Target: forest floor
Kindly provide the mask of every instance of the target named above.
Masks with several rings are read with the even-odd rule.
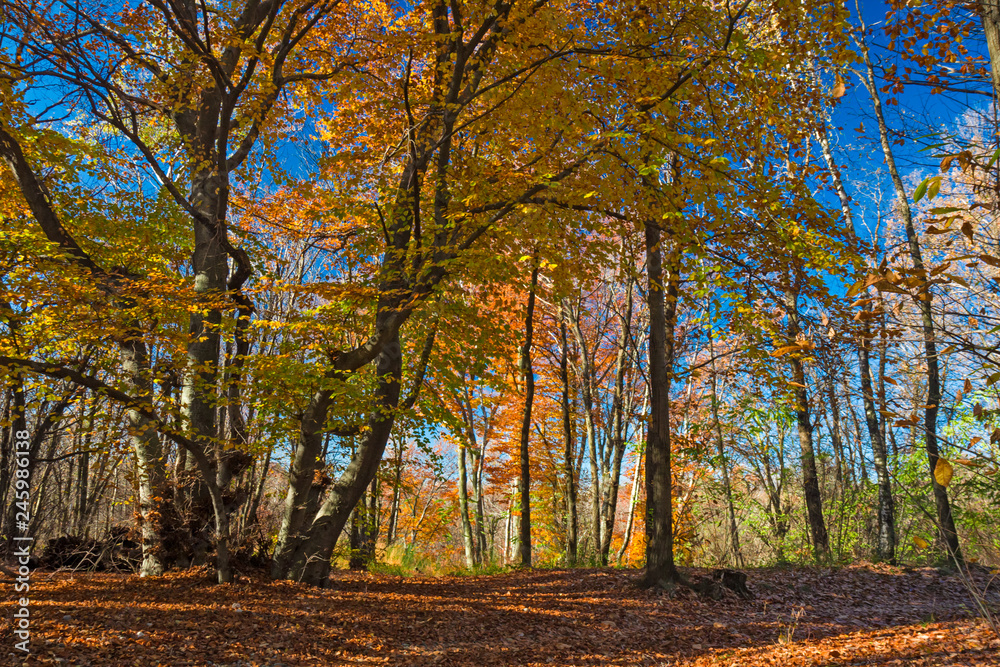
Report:
[[[673,595],[636,588],[638,571],[607,569],[541,570],[486,576],[448,577],[410,577],[336,572],[328,590],[253,577],[228,585],[213,585],[205,572],[172,573],[157,580],[124,575],[34,572],[31,583],[31,653],[25,661],[14,655],[11,621],[13,595],[9,580],[0,580],[5,592],[0,637],[0,663],[154,667],[159,666],[437,665],[664,665],[740,667],[818,665],[1000,665],[1000,638],[981,620],[974,617],[970,598],[959,577],[928,568],[859,565],[849,567],[748,570],[748,585],[756,597],[751,602],[728,597],[715,601],[684,590]],[[683,570],[689,577],[706,571]]]

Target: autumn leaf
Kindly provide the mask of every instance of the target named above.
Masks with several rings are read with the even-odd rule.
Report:
[[[990,255],[982,254],[978,256],[979,260],[994,267],[1000,267],[1000,259],[999,259]]]
[[[934,469],[934,479],[940,486],[947,487],[952,478],[954,470],[952,465],[948,461],[943,458],[939,458]]]
[[[846,86],[844,81],[840,74],[836,74],[836,83],[830,95],[834,98],[838,98],[843,97],[846,91]]]
[[[964,235],[968,238],[970,242],[974,240],[974,235],[973,228],[971,222],[967,221],[961,225],[961,230]]]

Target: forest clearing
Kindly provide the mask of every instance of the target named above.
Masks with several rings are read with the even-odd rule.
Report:
[[[222,587],[213,586],[205,572],[173,573],[158,581],[107,574],[41,575],[37,594],[36,650],[26,664],[63,664],[98,667],[143,666],[294,667],[309,665],[556,665],[560,666],[641,665],[758,667],[763,666],[983,666],[1000,664],[1000,638],[970,615],[968,597],[957,577],[933,569],[859,565],[840,569],[790,568],[751,571],[752,602],[731,596],[717,601],[685,592],[672,596],[636,587],[640,572],[614,569],[541,570],[482,576],[405,577],[353,572],[336,572],[331,588],[322,590],[295,583],[245,579]]]
[[[1000,0],[0,0],[0,661],[86,665],[552,664],[557,665],[1000,665]]]

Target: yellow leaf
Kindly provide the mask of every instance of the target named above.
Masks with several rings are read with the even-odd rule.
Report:
[[[953,475],[953,467],[948,461],[943,458],[939,458],[935,466],[934,473],[934,477],[938,484],[944,487],[947,487],[951,480]]]
[[[866,286],[864,277],[853,284],[848,290],[846,294],[847,298],[852,298],[860,293]],[[852,307],[856,306],[852,303]]]
[[[920,549],[925,549],[930,546],[930,543],[926,540],[919,536],[914,536],[913,539],[914,544]]]

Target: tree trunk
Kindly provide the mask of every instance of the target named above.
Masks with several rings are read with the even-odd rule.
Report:
[[[862,38],[862,53],[866,69],[866,82],[878,123],[883,153],[896,195],[898,209],[905,227],[908,248],[914,271],[921,284],[914,298],[920,313],[924,346],[924,361],[927,367],[927,395],[924,414],[925,444],[937,514],[939,535],[951,558],[957,561],[962,561],[962,554],[946,488],[938,483],[934,474],[939,458],[939,451],[937,439],[937,419],[941,397],[939,362],[932,311],[933,293],[923,261],[918,237],[915,228],[907,194],[895,162],[888,130],[876,84],[873,67],[868,49]]]
[[[376,542],[379,531],[379,517],[378,500],[380,492],[377,475],[362,496],[351,514],[351,531],[350,535],[351,549],[349,563],[349,568],[353,570],[360,570],[367,569],[376,559]]]
[[[47,513],[42,512],[42,501],[49,497],[48,488],[48,483],[54,467],[51,463],[59,446],[61,439],[61,431],[56,429],[46,436],[48,447],[42,458],[51,462],[46,464],[40,480],[36,482],[36,488],[29,513],[30,517],[30,523],[28,534],[33,535],[38,534],[43,519]],[[37,460],[33,454],[30,460]]]
[[[630,273],[626,281],[626,309],[620,323],[621,327],[616,360],[614,394],[612,399],[611,452],[612,457],[610,474],[606,476],[603,504],[604,527],[602,534],[600,553],[600,562],[602,566],[608,564],[616,520],[622,461],[625,453],[625,395],[624,384],[627,367],[629,363],[628,348],[630,343],[633,309],[633,281]]]
[[[34,443],[39,440],[41,433],[33,433],[26,457],[17,453],[15,441],[22,440],[14,435],[19,432],[28,433],[23,376],[19,373],[15,373],[8,413],[9,422],[11,426],[3,452],[8,455],[7,464],[11,472],[7,480],[8,486],[17,479],[15,470],[26,469],[27,480],[31,483],[37,457],[31,450],[36,448]],[[17,497],[16,492],[8,496],[9,502],[5,507],[0,507],[0,511],[4,510],[3,523],[3,530],[4,541],[9,553],[15,544],[14,538],[27,533],[24,529],[17,530]],[[37,496],[37,480],[34,489],[29,488],[29,492]],[[26,459],[26,466],[19,466],[19,459]]]
[[[213,463],[221,446],[216,419],[216,405],[219,400],[217,384],[218,366],[221,349],[219,333],[222,321],[222,311],[216,306],[193,309],[190,316],[186,366],[181,391],[181,409],[186,425],[194,435],[192,441],[198,444]],[[205,222],[192,218],[194,233],[194,251],[191,258],[195,294],[200,298],[216,301],[227,288],[228,265],[220,234],[224,234],[225,224],[219,221],[218,229],[209,228]],[[177,500],[191,533],[187,542],[192,548],[191,559],[193,565],[205,564],[213,511],[207,480],[203,479],[193,458],[187,457],[189,484]],[[210,170],[199,169],[193,174],[189,200],[205,220],[216,222],[219,182]],[[211,145],[211,140],[187,136],[198,145]],[[210,155],[212,148],[206,148],[205,155]]]
[[[620,565],[624,556],[628,550],[628,546],[632,537],[634,526],[635,509],[638,501],[638,489],[644,451],[643,447],[640,446],[636,448],[636,462],[633,474],[632,484],[628,508],[628,515],[622,543],[615,560]]]
[[[12,484],[15,480],[19,457],[15,449],[16,435],[18,431],[28,432],[23,376],[15,372],[12,384],[8,388],[10,393],[5,417],[5,421],[11,425],[10,430],[4,429],[3,453],[6,457],[4,471],[9,471],[3,491],[5,504],[0,507],[0,523],[5,547],[9,552],[15,543],[14,538],[19,536],[16,526],[17,499],[15,490]],[[29,447],[26,469],[30,481],[35,463]]]
[[[84,451],[78,464],[76,486],[76,502],[75,511],[72,520],[72,533],[78,536],[86,538],[86,526],[85,519],[87,515],[87,503],[90,484],[89,485],[90,452]],[[85,436],[83,446],[85,450],[89,446],[89,437]]]
[[[378,355],[376,366],[377,383],[372,411],[361,444],[338,480],[333,484],[311,523],[306,527],[306,508],[298,508],[296,502],[307,497],[313,478],[316,454],[307,462],[310,450],[319,451],[320,431],[325,415],[321,419],[318,411],[303,418],[310,427],[303,426],[304,435],[293,460],[292,482],[286,500],[286,509],[272,566],[272,577],[299,581],[318,586],[326,585],[330,571],[332,551],[352,511],[375,476],[387,442],[399,400],[402,369],[402,356],[397,334],[393,334]]]
[[[139,511],[141,526],[143,560],[140,567],[140,576],[161,576],[166,568],[166,552],[164,544],[165,521],[170,513],[163,500],[167,497],[166,471],[159,436],[155,428],[139,410],[129,408],[128,413],[131,438],[137,462],[139,495]],[[150,401],[152,385],[148,366],[149,362],[145,344],[139,340],[132,339],[122,346],[122,365],[131,394],[144,401]]]
[[[674,357],[674,329],[677,305],[678,279],[676,261],[670,261],[665,283],[662,262],[661,231],[656,221],[645,221],[645,244],[648,284],[650,414],[645,454],[646,476],[646,547],[644,584],[648,586],[661,585],[668,586],[679,580],[673,557],[670,404],[670,390]],[[671,259],[675,259],[676,251],[671,248]]]
[[[349,521],[349,551],[348,568],[353,571],[362,570],[366,566],[362,557],[362,538],[363,524],[365,521],[365,503],[362,502],[355,506],[351,513]]]
[[[23,425],[15,423],[12,411],[13,397],[14,390],[9,386],[3,389],[4,402],[2,411],[0,411],[0,423],[11,424],[10,428],[0,428],[0,535],[4,541],[4,546],[0,552],[6,552],[12,543],[11,538],[15,536],[8,528],[7,512],[3,511],[7,508],[8,493],[14,490],[11,486],[12,477],[16,468],[15,439],[14,435],[17,430],[23,429]]]
[[[484,487],[483,483],[486,447],[489,441],[489,426],[484,431],[479,447],[479,455],[474,457],[473,482],[475,518],[475,551],[477,563],[481,564],[489,561],[491,557],[487,554],[487,545],[484,498]]]
[[[469,516],[469,507],[467,485],[468,484],[466,447],[464,443],[459,445],[459,472],[458,489],[459,505],[466,567],[471,571],[475,566],[475,550],[473,542],[473,531]]]
[[[742,567],[743,561],[740,545],[738,528],[735,515],[735,510],[731,485],[728,462],[725,451],[721,421],[719,417],[718,376],[712,329],[710,326],[707,331],[711,361],[711,404],[717,453],[719,457],[723,481],[723,489],[726,500],[729,523],[730,544],[735,567]]]
[[[575,566],[577,562],[578,534],[577,495],[574,465],[574,438],[570,400],[571,390],[568,371],[568,350],[567,329],[564,314],[565,310],[561,308],[560,327],[560,379],[562,386],[561,402],[564,446],[563,467],[565,482],[566,514],[566,560],[569,567]]]
[[[828,372],[824,369],[827,399],[830,409],[830,420],[829,425],[831,442],[836,460],[835,477],[835,488],[842,490],[844,486],[843,481],[844,474],[842,429],[840,415],[839,403],[836,395],[832,372]]]
[[[879,488],[877,513],[878,529],[877,549],[879,558],[894,564],[896,542],[894,520],[894,505],[887,463],[884,420],[880,423],[872,389],[870,355],[871,327],[870,318],[863,313],[861,320],[862,330],[857,350],[859,363],[859,372],[866,423],[872,447]],[[825,120],[818,136],[827,166],[840,201],[845,220],[847,231],[851,238],[855,238],[853,215],[848,195],[842,181],[840,171],[834,159],[830,146]],[[880,364],[880,378],[884,378],[884,348]],[[884,388],[880,393],[884,408]],[[832,378],[829,392],[833,399]]]
[[[801,461],[805,502],[815,558],[819,562],[829,557],[829,542],[822,511],[822,500],[817,472],[813,439],[813,431],[810,419],[809,402],[803,363],[794,352],[790,357],[797,428],[801,453]],[[800,330],[796,287],[790,283],[785,290],[785,308],[788,319],[788,345],[794,345],[800,334]]]
[[[591,525],[593,537],[595,560],[601,561],[602,528],[601,511],[601,477],[596,442],[596,429],[593,416],[594,406],[592,389],[593,385],[593,365],[591,361],[589,347],[582,331],[581,322],[582,316],[580,304],[575,308],[567,309],[575,340],[580,350],[580,362],[579,371],[581,395],[586,432],[586,449],[589,461],[591,480]],[[600,566],[606,564],[599,561]]]
[[[464,385],[462,395],[455,394],[454,399],[460,410],[463,422],[465,441],[462,445],[466,455],[466,461],[460,461],[460,474],[464,466],[466,481],[466,497],[463,521],[468,521],[469,527],[468,551],[471,552],[473,566],[482,564],[486,546],[482,489],[482,480],[485,449],[490,432],[489,419],[484,413],[484,432],[481,444],[477,436],[475,420],[476,407],[468,383],[463,376]],[[470,514],[468,494],[468,456],[472,457],[471,485],[473,490],[472,508],[475,518],[474,523],[468,518]]]
[[[398,438],[396,444],[396,456],[394,457],[393,474],[393,486],[389,520],[389,524],[387,528],[387,545],[391,545],[396,541],[397,535],[399,514],[401,499],[401,480],[403,459],[404,443],[404,439]]]
[[[504,537],[504,543],[503,562],[510,562],[512,555],[512,529],[513,513],[515,502],[515,497],[516,489],[512,489],[512,492],[508,500],[508,507],[505,518]]]
[[[529,440],[534,389],[534,378],[531,353],[535,299],[539,271],[537,255],[533,261],[528,298],[525,325],[525,340],[520,357],[520,369],[525,379],[525,401],[521,427],[519,457],[520,467],[519,490],[520,500],[519,553],[519,562],[522,567],[531,567],[532,556],[530,506],[530,491]]]
[[[268,479],[270,466],[273,450],[273,446],[269,446],[261,466],[261,470],[259,474],[259,480],[255,486],[249,503],[248,503],[244,515],[243,525],[245,528],[253,526],[257,523],[257,515],[259,507],[264,495],[266,483]]]
[[[996,0],[978,0],[976,8],[980,16],[990,57],[991,71],[991,77],[994,95],[994,102],[1000,104],[1000,3]]]

